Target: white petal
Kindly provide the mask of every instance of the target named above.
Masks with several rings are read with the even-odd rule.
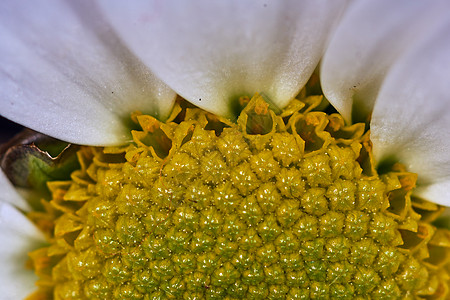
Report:
[[[356,106],[357,112],[366,117],[371,111],[383,80],[392,64],[402,53],[410,48],[419,40],[431,32],[445,20],[450,10],[450,2],[445,0],[440,1],[404,0],[379,0],[375,1],[355,1],[346,12],[332,38],[324,56],[321,67],[321,80],[324,93],[328,99],[347,120],[351,121],[352,105]]]
[[[100,2],[117,30],[137,55],[165,82],[181,96],[201,107],[215,113],[226,115],[230,114],[230,100],[236,100],[238,96],[247,95],[251,96],[256,92],[263,93],[279,106],[284,106],[295,96],[311,75],[321,57],[330,29],[345,7],[346,1],[302,1],[298,0],[286,1],[257,1],[235,0],[228,1],[190,0],[142,1],[135,5],[123,5],[123,1],[104,0]]]
[[[412,49],[395,64],[386,78],[375,104],[371,124],[371,136],[374,146],[374,154],[379,161],[390,156],[396,157],[412,171],[419,174],[417,194],[435,203],[450,206],[450,93],[450,33],[449,29],[450,21],[441,28],[423,40],[420,46]]]
[[[0,113],[9,119],[36,130],[60,139],[74,143],[96,145],[108,145],[120,143],[129,138],[125,122],[133,111],[138,110],[161,117],[168,114],[176,94],[154,76],[122,43],[99,12],[94,2],[85,1],[31,0],[16,1],[12,0],[2,0],[0,4]]]
[[[0,203],[3,202],[9,203],[16,207],[17,207],[25,211],[29,211],[30,207],[27,202],[23,199],[8,179],[4,173],[0,168]]]
[[[0,202],[0,285],[0,299],[23,299],[37,288],[33,285],[37,279],[32,270],[25,269],[25,264],[28,258],[27,253],[41,246],[45,240],[43,236],[35,226],[22,214],[8,204]]]

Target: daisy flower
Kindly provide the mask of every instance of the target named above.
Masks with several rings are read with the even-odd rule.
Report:
[[[1,299],[71,299],[236,298],[367,297],[448,297],[449,232],[435,221],[450,202],[450,156],[446,147],[449,143],[450,70],[449,1],[261,1],[138,1],[125,5],[120,1],[5,0],[0,3],[0,115],[51,137],[73,144],[60,153],[65,155],[76,146],[76,162],[69,179],[61,181],[59,176],[42,183],[49,194],[38,204],[25,200],[31,194],[13,186],[2,171],[0,175],[0,257]],[[9,177],[20,174],[25,185],[31,178],[30,156],[42,172],[48,164],[62,161],[30,144],[28,150],[16,157],[8,151],[3,160],[24,167],[5,170]],[[28,254],[33,271],[25,268]]]

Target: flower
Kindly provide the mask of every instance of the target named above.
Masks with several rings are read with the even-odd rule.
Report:
[[[123,120],[133,111],[139,110],[161,119],[166,118],[178,94],[200,107],[223,116],[231,116],[230,100],[240,95],[262,92],[279,107],[285,106],[301,89],[313,72],[322,57],[321,80],[325,96],[348,121],[363,119],[370,116],[371,137],[377,161],[393,158],[405,164],[409,170],[420,174],[417,194],[444,205],[450,203],[450,158],[446,147],[450,140],[450,118],[446,111],[450,103],[450,88],[447,83],[450,67],[449,5],[447,1],[379,1],[346,3],[342,1],[234,1],[211,3],[207,1],[144,1],[125,6],[119,1],[8,1],[1,2],[0,19],[1,115],[41,132],[69,142],[87,145],[113,145],[129,140],[127,125]],[[0,209],[0,241],[11,247],[1,247],[0,258],[3,297],[22,298],[33,290],[29,275],[19,271],[15,249],[31,249],[30,241],[39,239],[39,234],[13,206],[26,210],[26,204],[1,174],[2,190]]]

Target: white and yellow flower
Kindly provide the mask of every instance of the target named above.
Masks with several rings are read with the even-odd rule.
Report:
[[[126,121],[131,112],[138,110],[164,120],[168,115],[177,95],[208,111],[227,117],[231,115],[230,101],[238,96],[262,93],[281,107],[287,105],[305,84],[322,59],[320,73],[324,94],[332,104],[348,121],[370,118],[371,137],[377,161],[394,158],[419,175],[417,194],[442,205],[450,205],[450,115],[448,111],[450,107],[450,5],[448,1],[355,1],[349,4],[344,1],[238,1],[214,2],[206,0],[166,1],[138,1],[125,5],[120,1],[81,1],[33,0],[15,1],[5,0],[0,3],[0,114],[25,126],[68,142],[85,145],[105,146],[121,144],[130,139]],[[22,269],[26,254],[42,238],[39,233],[16,208],[27,211],[27,205],[1,173],[2,192],[0,196],[0,279],[1,299],[20,299],[33,291],[33,274]]]

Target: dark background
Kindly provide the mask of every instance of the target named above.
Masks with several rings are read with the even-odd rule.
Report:
[[[0,116],[0,144],[4,143],[10,139],[22,129],[23,127],[11,121]]]

